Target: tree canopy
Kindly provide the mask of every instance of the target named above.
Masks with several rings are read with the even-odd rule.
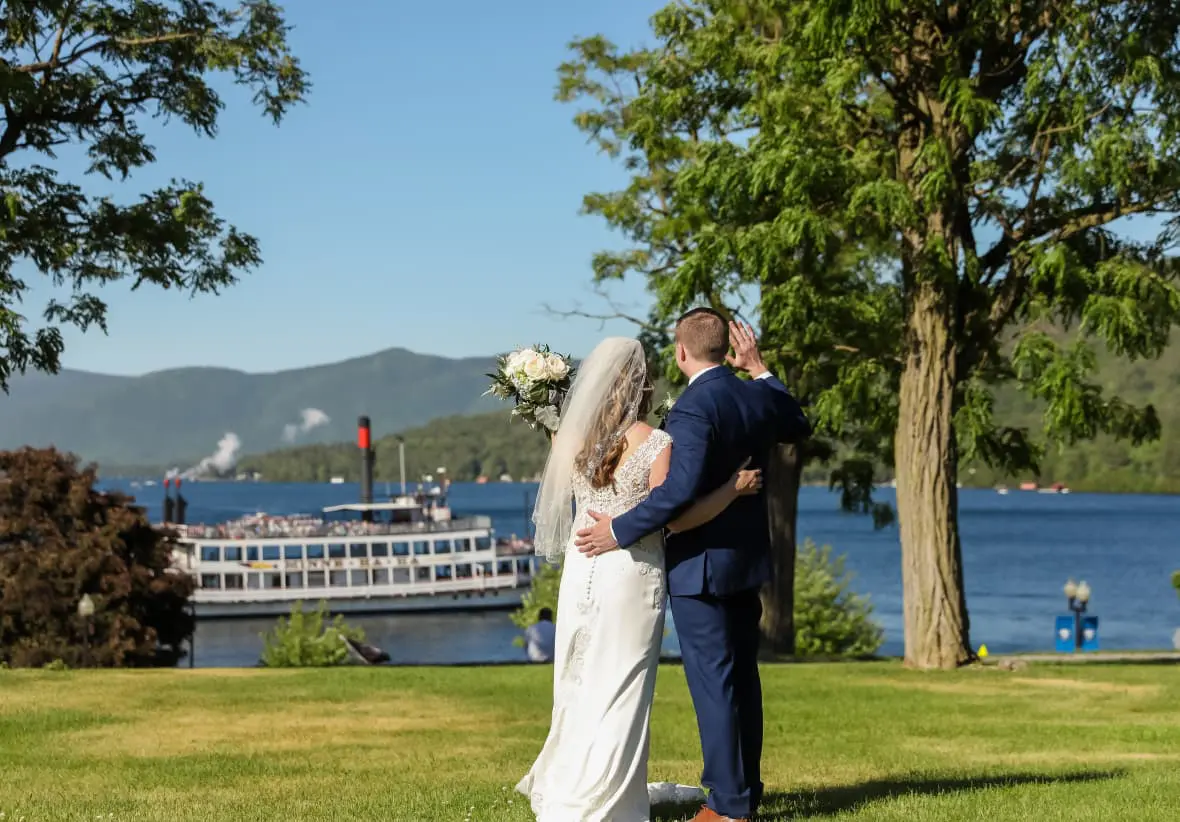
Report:
[[[63,349],[61,326],[106,329],[106,306],[93,290],[114,281],[130,279],[133,289],[145,284],[195,293],[220,291],[261,261],[258,241],[219,218],[199,182],[178,180],[127,203],[88,193],[79,180],[67,179],[51,166],[67,148],[87,158],[86,176],[121,182],[157,158],[143,127],[146,120],[178,121],[202,136],[215,137],[223,102],[211,79],[221,73],[253,92],[253,101],[276,123],[308,93],[309,81],[286,43],[288,29],[280,8],[268,0],[251,0],[234,7],[186,0],[25,0],[6,4],[0,20],[0,190],[0,389],[12,374],[31,368],[56,372]],[[29,276],[43,276],[69,295],[45,305],[42,326],[19,311]]]
[[[757,288],[756,309],[783,371],[808,398],[819,428],[849,436],[870,455],[891,444],[897,478],[903,561],[907,662],[918,667],[949,667],[972,659],[962,575],[956,491],[960,461],[979,461],[1008,472],[1034,469],[1041,454],[1032,431],[996,418],[995,392],[1009,384],[1038,402],[1042,435],[1056,445],[1106,434],[1139,443],[1159,434],[1156,412],[1107,393],[1095,377],[1097,346],[1130,360],[1160,355],[1180,314],[1173,249],[1180,199],[1180,11],[1171,2],[848,2],[844,0],[690,0],[669,5],[653,17],[654,46],[622,53],[599,37],[577,42],[578,58],[563,70],[562,94],[597,100],[578,121],[633,172],[628,190],[588,198],[585,205],[636,240],[635,247],[594,260],[599,278],[641,273],[669,307],[692,299],[733,305]],[[1127,231],[1129,215],[1155,216]]]
[[[791,232],[765,228],[785,207],[779,191],[765,185],[757,196],[719,192],[739,175],[761,123],[749,106],[752,97],[741,62],[718,58],[731,45],[712,40],[703,48],[672,38],[663,25],[674,12],[664,11],[652,21],[660,46],[624,52],[598,35],[573,42],[573,58],[560,68],[559,98],[583,106],[574,120],[600,150],[618,159],[630,176],[626,189],[591,193],[584,198],[584,212],[601,217],[630,241],[629,247],[597,253],[591,265],[598,282],[635,275],[645,279],[656,303],[640,334],[649,346],[663,344],[668,378],[681,378],[672,364],[670,336],[659,333],[686,309],[703,302],[727,316],[757,315],[765,361],[805,402],[829,406],[817,419],[820,435],[803,445],[778,448],[769,466],[767,490],[776,574],[763,596],[763,629],[776,650],[794,652],[793,604],[798,494],[809,463],[833,458],[833,440],[842,446],[829,479],[842,487],[844,507],[874,513],[879,524],[888,522],[892,509],[871,503],[874,469],[888,457],[896,392],[888,392],[889,376],[850,368],[861,349],[893,345],[900,314],[895,288],[882,278],[879,253],[868,244],[802,246]]]

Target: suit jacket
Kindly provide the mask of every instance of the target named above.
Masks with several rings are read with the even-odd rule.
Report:
[[[674,440],[668,477],[643,503],[613,520],[612,527],[619,545],[627,546],[666,526],[700,497],[725,484],[747,457],[752,458],[751,466],[765,469],[771,449],[776,443],[797,443],[810,436],[811,426],[796,400],[775,376],[743,382],[724,366],[706,371],[685,390],[668,415],[665,427]],[[695,529],[666,537],[667,588],[671,596],[726,595],[759,587],[770,579],[769,532],[765,497],[761,494],[740,497],[715,519]]]

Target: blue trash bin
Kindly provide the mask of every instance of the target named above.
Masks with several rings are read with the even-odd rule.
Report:
[[[1071,614],[1070,616],[1057,616],[1055,623],[1055,650],[1059,652],[1073,652],[1075,649],[1074,626],[1074,618]]]
[[[1085,616],[1082,621],[1082,651],[1097,651],[1099,648],[1099,640],[1098,629],[1099,621],[1097,616]]]

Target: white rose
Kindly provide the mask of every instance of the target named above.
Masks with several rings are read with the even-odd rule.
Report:
[[[560,355],[550,353],[546,356],[548,376],[551,381],[558,381],[562,379],[568,374],[569,370],[568,365]]]
[[[507,356],[504,367],[506,372],[512,373],[519,370],[522,366],[524,357],[528,353],[534,353],[527,349],[522,349],[513,352]]]
[[[509,380],[518,391],[527,388],[528,379],[524,372],[524,365],[530,355],[535,357],[536,353],[528,349],[522,349],[513,352],[506,357],[503,370]]]
[[[521,369],[527,378],[532,381],[544,380],[548,375],[547,364],[545,356],[530,350],[522,362]]]

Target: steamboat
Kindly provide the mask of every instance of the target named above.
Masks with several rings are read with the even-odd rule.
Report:
[[[178,545],[173,558],[175,569],[193,576],[196,586],[192,601],[197,619],[285,615],[295,602],[324,602],[333,613],[387,613],[409,611],[504,609],[518,606],[532,579],[538,561],[518,544],[497,543],[489,516],[453,517],[443,487],[430,494],[405,495],[404,450],[401,454],[402,494],[385,501],[372,500],[373,455],[368,417],[360,417],[357,442],[362,456],[361,501],[326,507],[319,514],[273,516],[260,513],[217,525],[185,524],[183,512],[173,524],[171,512],[188,506],[177,491],[175,509],[170,497],[165,497],[165,525],[177,533]]]

